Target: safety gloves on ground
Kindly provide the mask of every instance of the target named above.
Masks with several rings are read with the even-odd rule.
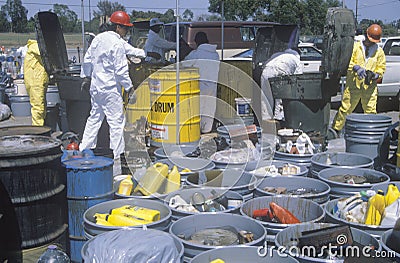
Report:
[[[90,89],[90,85],[91,79],[87,77],[85,77],[82,82],[81,85],[81,90],[88,90]]]
[[[362,79],[366,77],[367,75],[366,70],[360,66],[359,65],[355,65],[353,68],[353,72],[354,70],[357,74],[359,79]]]

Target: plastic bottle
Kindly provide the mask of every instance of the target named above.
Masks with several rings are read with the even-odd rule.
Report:
[[[70,260],[67,254],[62,251],[58,249],[56,245],[49,245],[47,249],[40,257],[37,262],[38,263],[68,263],[71,261]]]
[[[213,189],[212,188],[211,193],[213,196],[214,201],[220,204],[226,208],[228,207],[228,199],[225,194],[219,194]]]
[[[146,171],[146,172],[142,178],[140,178],[138,184],[134,190],[134,192],[138,192],[139,191],[144,195],[146,196],[151,195],[157,192],[163,183],[166,179],[168,175],[168,169],[169,169],[168,165],[160,163],[153,164],[155,165],[149,167]]]
[[[167,180],[168,178],[166,186],[165,193],[169,193],[174,191],[179,190],[181,181],[181,176],[179,172],[177,167],[174,164],[174,166],[170,173],[169,174],[168,173]]]
[[[123,180],[122,180],[119,186],[118,193],[119,194],[123,195],[127,195],[127,196],[131,195],[132,190],[133,186],[134,182],[133,184],[132,177],[130,176],[126,176],[128,177]]]

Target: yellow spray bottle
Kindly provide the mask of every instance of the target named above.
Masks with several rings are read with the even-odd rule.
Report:
[[[165,189],[165,193],[169,193],[174,191],[179,190],[180,186],[181,176],[176,166],[175,165],[169,174],[168,174],[166,187]]]
[[[389,184],[388,187],[387,192],[385,196],[385,205],[388,206],[398,199],[400,197],[400,193],[396,185],[392,184]]]
[[[384,194],[382,190],[378,190],[378,192],[368,200],[368,205],[366,217],[365,224],[370,225],[380,225],[384,211],[385,207],[385,201]]]

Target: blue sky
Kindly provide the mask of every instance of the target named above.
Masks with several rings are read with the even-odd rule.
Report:
[[[390,22],[394,20],[400,19],[400,0],[358,0],[358,20],[365,19],[379,19],[385,22]],[[176,0],[133,0],[121,0],[115,1],[111,0],[111,2],[117,2],[125,6],[128,12],[132,11],[133,9],[142,11],[151,10],[157,11],[162,13],[170,8],[175,9],[176,5]],[[81,0],[64,0],[60,1],[56,0],[22,0],[23,5],[28,9],[28,17],[32,16],[39,11],[46,11],[52,8],[53,3],[56,2],[68,5],[70,9],[74,11],[81,17]],[[196,16],[207,13],[208,5],[208,0],[179,0],[181,13],[187,8],[192,9]],[[89,17],[89,3],[90,1],[91,11],[97,9],[96,6],[99,0],[83,0],[84,8],[84,16],[87,21]],[[353,10],[354,14],[356,14],[356,0],[344,0],[346,6]],[[4,4],[6,0],[0,0],[0,5]]]

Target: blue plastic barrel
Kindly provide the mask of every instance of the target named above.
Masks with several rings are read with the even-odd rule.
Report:
[[[67,160],[63,162],[67,171],[67,190],[68,210],[71,259],[74,262],[82,262],[81,253],[81,249],[86,240],[84,235],[83,220],[83,213],[89,208],[99,203],[105,202],[113,199],[114,192],[113,187],[113,159],[105,157],[93,156],[89,157],[81,158]]]

